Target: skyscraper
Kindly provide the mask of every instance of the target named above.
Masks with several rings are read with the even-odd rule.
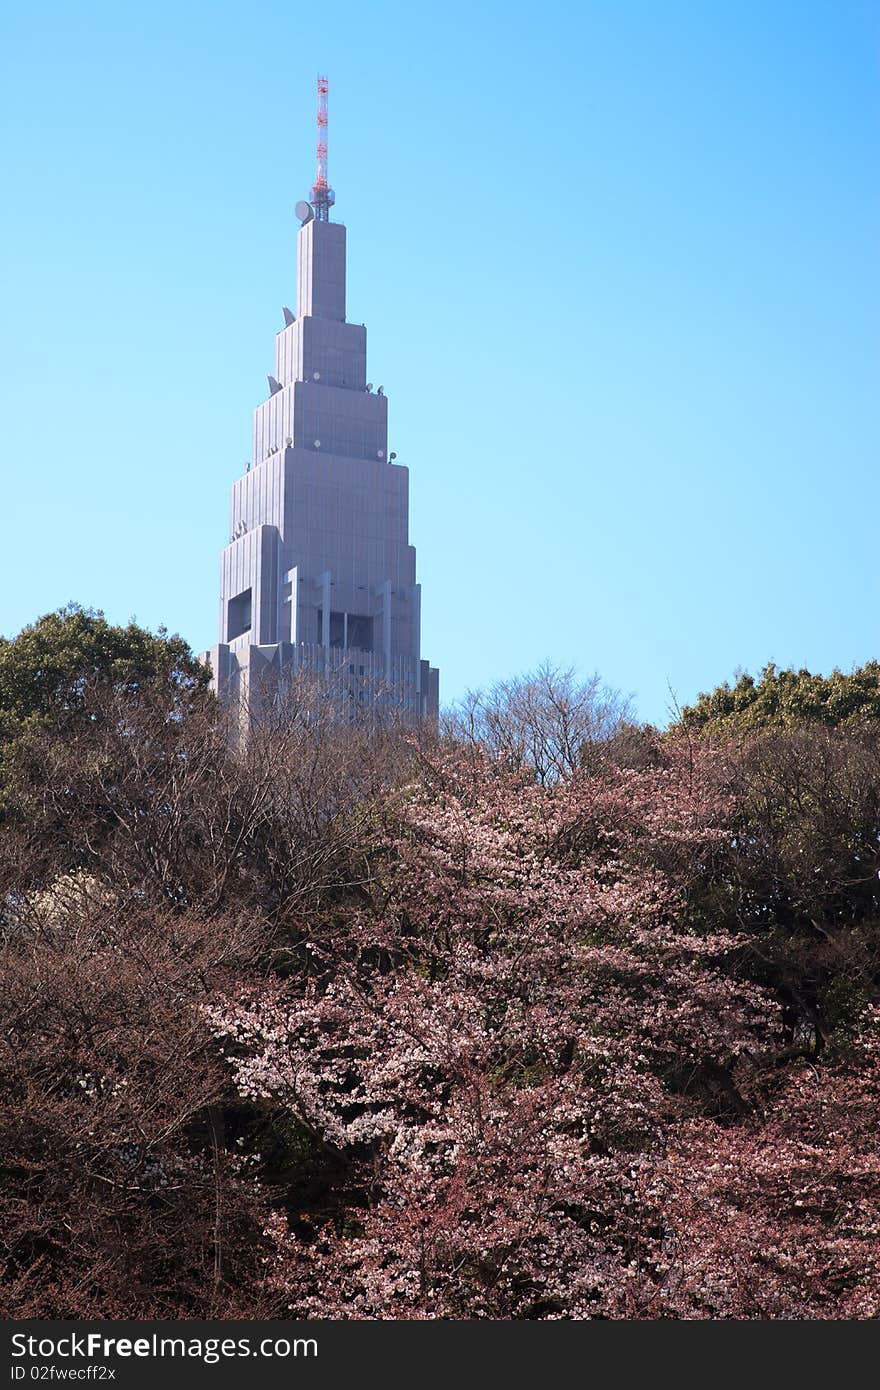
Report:
[[[269,395],[254,411],[252,461],[232,489],[230,541],[222,553],[219,642],[206,656],[220,697],[256,718],[267,700],[281,699],[290,675],[305,670],[322,674],[342,707],[390,707],[411,721],[437,718],[439,672],[420,657],[420,587],[416,581],[415,551],[408,538],[408,470],[387,453],[387,397],[367,382],[365,327],[346,320],[346,227],[328,219],[334,198],[326,179],[326,79],[319,79],[318,175],[309,202],[298,203],[296,314],[283,308],[284,326],[276,336],[274,374],[268,377]]]

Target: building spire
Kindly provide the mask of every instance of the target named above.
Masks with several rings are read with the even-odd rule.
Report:
[[[328,150],[327,138],[328,118],[328,80],[326,76],[318,76],[317,82],[317,167],[315,183],[312,188],[310,201],[317,221],[329,221],[329,211],[335,200],[335,195],[328,182],[327,166]]]

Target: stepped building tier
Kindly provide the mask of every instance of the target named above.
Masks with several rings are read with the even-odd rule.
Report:
[[[302,670],[325,674],[343,706],[382,705],[413,722],[438,718],[438,672],[420,657],[420,588],[416,580],[416,556],[408,535],[408,470],[388,457],[387,398],[367,382],[365,327],[346,322],[346,227],[326,219],[327,210],[300,203],[298,211],[296,313],[283,309],[284,326],[276,337],[274,372],[268,379],[269,395],[254,412],[252,461],[232,487],[230,540],[221,557],[219,644],[206,654],[220,698],[255,718],[268,700],[282,699],[291,675]]]

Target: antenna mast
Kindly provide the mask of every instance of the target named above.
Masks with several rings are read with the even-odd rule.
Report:
[[[328,80],[326,76],[318,76],[317,81],[317,162],[316,179],[311,191],[311,203],[317,220],[329,221],[329,209],[335,202],[335,194],[328,184],[327,169],[328,146],[327,141],[328,115]]]

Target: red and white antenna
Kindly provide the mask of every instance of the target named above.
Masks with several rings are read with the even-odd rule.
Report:
[[[335,202],[335,195],[328,182],[327,164],[328,156],[327,132],[328,126],[328,78],[320,75],[317,79],[317,167],[315,183],[312,188],[310,201],[317,220],[329,220],[329,211]]]

